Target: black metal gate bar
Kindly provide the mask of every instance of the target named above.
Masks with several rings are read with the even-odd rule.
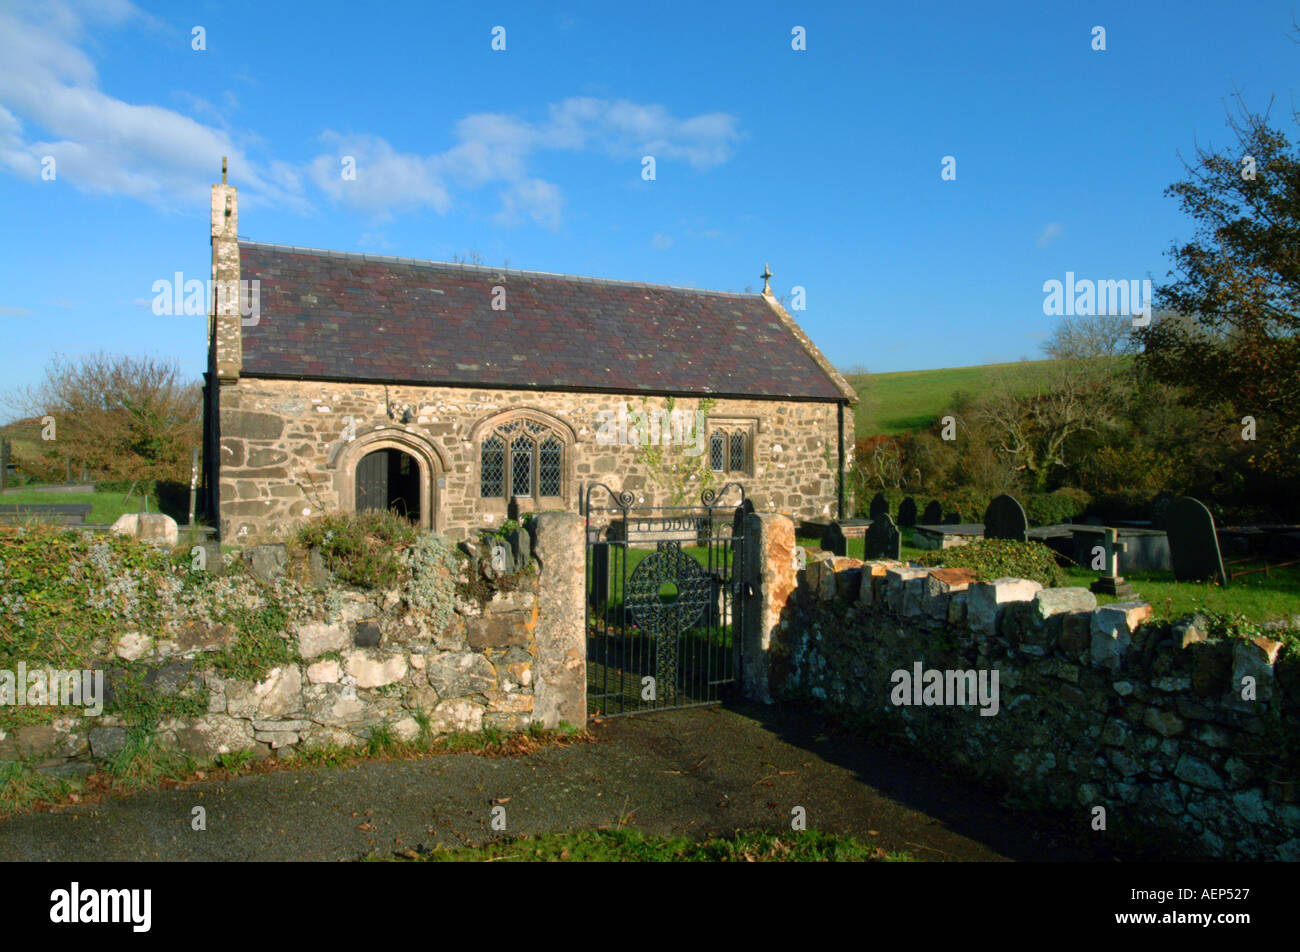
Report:
[[[718,703],[737,679],[740,668],[740,635],[743,622],[744,513],[753,511],[739,483],[728,483],[719,490],[704,490],[699,505],[634,508],[632,492],[615,493],[602,483],[586,487],[584,502],[587,536],[586,584],[588,709],[592,716],[611,716]],[[613,505],[592,506],[596,491],[607,493]]]

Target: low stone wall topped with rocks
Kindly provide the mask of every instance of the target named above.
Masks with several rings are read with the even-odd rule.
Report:
[[[937,761],[1010,791],[1021,803],[1077,813],[1081,830],[1094,829],[1099,814],[1111,835],[1158,840],[1163,851],[1216,858],[1300,860],[1300,804],[1297,800],[1295,739],[1300,720],[1300,668],[1269,638],[1211,640],[1198,617],[1173,623],[1151,620],[1151,605],[1134,600],[1098,607],[1095,595],[1083,588],[1044,588],[1036,582],[1011,577],[980,583],[969,569],[924,568],[890,561],[863,562],[822,553],[798,571],[790,552],[794,530],[779,517],[758,514],[747,529],[763,568],[745,633],[745,692],[756,700],[806,699],[862,722]]]
[[[50,723],[21,726],[0,737],[0,759],[36,759],[38,767],[60,773],[84,772],[127,747],[131,721],[113,711],[122,691],[146,691],[193,714],[161,719],[150,731],[153,743],[204,760],[245,750],[254,756],[291,756],[297,748],[363,746],[379,733],[400,742],[449,732],[522,731],[537,723],[550,729],[565,721],[581,727],[585,721],[581,519],[573,513],[547,513],[536,516],[532,533],[515,542],[508,573],[492,568],[488,547],[461,543],[469,558],[459,559],[453,606],[442,612],[417,610],[402,588],[366,592],[337,583],[315,558],[311,569],[329,610],[320,618],[292,622],[283,630],[264,634],[283,640],[287,659],[254,678],[233,677],[204,662],[205,655],[231,650],[237,635],[228,624],[188,625],[159,636],[133,631],[116,636],[109,647],[115,658],[104,669],[105,711],[101,715],[60,717]],[[245,548],[241,557],[251,574],[270,584],[284,577],[287,561],[285,546],[274,544]],[[218,548],[209,563],[218,572],[223,560]]]

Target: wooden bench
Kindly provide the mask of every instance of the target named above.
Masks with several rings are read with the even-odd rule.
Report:
[[[0,508],[0,522],[10,523],[23,522],[32,519],[39,521],[65,525],[84,525],[93,508],[92,504],[2,504]]]

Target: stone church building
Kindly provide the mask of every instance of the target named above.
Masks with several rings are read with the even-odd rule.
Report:
[[[634,493],[637,506],[671,505],[674,485],[634,438],[601,439],[618,411],[667,411],[692,420],[705,400],[704,431],[691,447],[663,446],[655,451],[705,455],[715,486],[739,481],[757,509],[806,519],[844,516],[844,460],[853,440],[851,407],[857,396],[773,296],[766,283],[761,294],[727,293],[535,272],[278,246],[239,239],[236,189],[224,183],[211,187],[212,278],[217,288],[247,281],[251,300],[217,294],[209,326],[209,367],[205,376],[204,493],[222,541],[240,544],[283,539],[300,520],[325,510],[395,509],[425,527],[456,537],[501,524],[513,499],[520,511],[580,510],[584,488],[594,483]],[[700,485],[691,485],[686,504],[699,501]],[[592,506],[613,504],[604,493]]]

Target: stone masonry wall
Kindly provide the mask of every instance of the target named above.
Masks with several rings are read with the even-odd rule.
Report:
[[[1294,766],[1282,763],[1277,737],[1294,736],[1300,711],[1300,681],[1295,666],[1279,661],[1280,644],[1260,637],[1250,642],[1211,642],[1192,619],[1174,624],[1150,621],[1150,605],[1133,601],[1098,608],[1094,595],[1082,588],[1046,589],[1022,578],[975,583],[969,570],[922,568],[825,556],[796,571],[779,519],[754,516],[750,532],[764,536],[768,566],[757,599],[779,587],[789,592],[760,632],[749,633],[745,649],[767,642],[762,663],[746,656],[746,694],[757,699],[807,699],[867,723],[935,760],[1014,792],[1021,801],[1077,812],[1081,830],[1090,829],[1096,807],[1104,807],[1109,835],[1155,838],[1169,852],[1215,858],[1300,860],[1300,803],[1296,803]],[[915,673],[920,670],[998,672],[998,704],[995,715],[982,715],[979,704],[896,704],[897,672]],[[1242,699],[1247,677],[1255,680],[1255,700]]]
[[[112,648],[118,659],[132,664],[135,678],[146,668],[146,683],[159,694],[206,697],[207,713],[194,719],[167,719],[155,726],[154,743],[204,759],[244,750],[257,757],[292,756],[297,748],[364,745],[381,728],[400,741],[416,740],[425,725],[430,735],[495,728],[505,732],[523,731],[534,723],[553,729],[563,720],[580,727],[585,723],[585,646],[572,633],[582,633],[582,588],[582,523],[574,513],[539,515],[531,537],[539,552],[534,571],[511,573],[512,587],[472,601],[458,596],[446,626],[433,631],[427,614],[406,609],[399,591],[369,592],[322,580],[331,610],[325,619],[291,625],[288,631],[302,662],[280,665],[255,682],[226,677],[195,663],[203,653],[230,647],[235,633],[226,626],[192,627],[165,640],[135,631],[117,638]],[[128,723],[108,712],[95,717],[73,716],[0,734],[0,760],[38,758],[38,769],[76,774],[123,749],[128,740]],[[283,545],[249,547],[241,553],[255,573],[269,580],[285,572]],[[105,675],[106,705],[120,671],[110,667]],[[461,583],[474,571],[473,562],[461,563]],[[578,557],[567,561],[558,554],[575,548]]]
[[[503,411],[530,408],[559,421],[574,445],[566,452],[565,496],[557,507],[577,513],[580,486],[594,482],[637,493],[637,506],[668,503],[667,495],[637,459],[637,446],[597,444],[598,410],[643,409],[640,400],[622,395],[466,389],[284,381],[244,377],[220,389],[220,527],[223,540],[240,545],[283,538],[295,523],[313,512],[349,506],[347,481],[340,477],[370,441],[389,436],[399,448],[427,458],[434,483],[433,528],[460,539],[471,529],[499,525],[506,513],[505,502],[481,499],[477,480],[479,446],[470,436],[476,425]],[[742,483],[758,509],[803,518],[834,517],[837,492],[837,416],[835,404],[760,400],[719,400],[709,414],[710,421],[756,421],[751,475],[725,477]],[[699,401],[680,398],[675,408],[693,413]],[[663,398],[648,398],[646,409],[667,409]],[[852,446],[851,415],[846,415],[845,447]],[[355,450],[347,439],[347,417],[354,421]],[[613,504],[601,493],[599,505]]]

